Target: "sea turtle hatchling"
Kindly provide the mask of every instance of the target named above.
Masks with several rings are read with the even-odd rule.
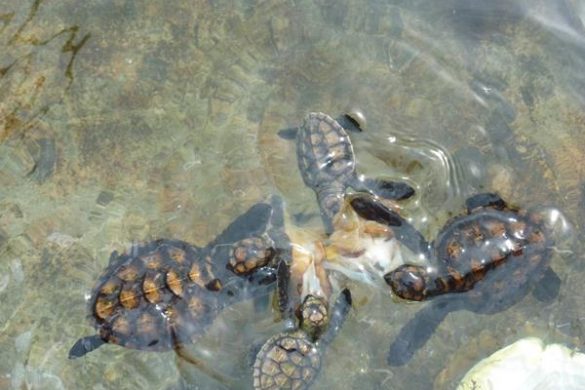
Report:
[[[258,203],[232,222],[218,237],[204,248],[198,248],[183,241],[162,239],[135,247],[127,254],[112,253],[109,264],[92,291],[89,303],[90,316],[98,334],[79,339],[69,352],[69,358],[78,358],[106,343],[116,344],[129,348],[151,351],[162,351],[179,348],[183,345],[192,343],[203,334],[223,308],[244,299],[257,297],[267,294],[276,284],[276,264],[279,260],[281,250],[287,250],[288,239],[284,231],[281,199],[273,197],[270,203]]]
[[[490,314],[505,310],[521,300],[534,285],[533,295],[541,301],[550,301],[558,294],[560,279],[549,266],[552,244],[551,235],[539,214],[510,207],[497,194],[486,193],[473,196],[466,201],[467,212],[448,221],[429,248],[430,261],[433,267],[426,267],[405,264],[384,276],[386,281],[397,296],[404,299],[420,301],[435,297],[430,304],[420,311],[402,329],[390,349],[387,362],[392,365],[402,365],[409,361],[416,351],[422,347],[449,312],[463,309],[478,313]]]
[[[278,308],[289,329],[270,338],[265,343],[256,356],[253,373],[254,389],[307,389],[316,378],[321,366],[321,355],[326,347],[333,339],[343,324],[351,306],[351,295],[348,289],[343,290],[330,311],[329,300],[332,289],[331,280],[323,267],[326,255],[326,249],[322,241],[314,241],[293,230],[289,232],[292,242],[289,262],[280,261],[277,268],[277,280]],[[299,322],[297,327],[293,326],[295,316]]]
[[[349,312],[352,301],[349,289],[343,289],[330,311],[326,298],[310,295],[306,296],[298,311],[299,327],[276,335],[267,340],[258,353],[254,364],[253,379],[254,389],[293,389],[297,390],[308,389],[315,380],[320,370],[322,354],[340,330]]]
[[[408,198],[414,195],[414,190],[408,183],[358,177],[355,166],[355,158],[353,148],[347,129],[361,131],[358,122],[349,115],[343,115],[337,121],[324,113],[310,113],[304,120],[303,124],[297,128],[283,130],[278,133],[281,137],[289,139],[296,139],[296,147],[298,166],[305,184],[312,189],[316,194],[324,224],[328,233],[333,230],[332,221],[341,208],[346,190],[351,187],[358,191],[366,191],[384,198],[399,200]]]

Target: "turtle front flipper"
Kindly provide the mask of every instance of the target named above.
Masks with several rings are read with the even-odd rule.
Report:
[[[448,297],[438,298],[430,302],[426,307],[421,310],[401,329],[393,343],[391,345],[387,357],[387,361],[390,366],[401,366],[409,362],[418,350],[422,348],[427,342],[448,313],[459,309],[458,303],[462,300],[450,296]]]
[[[400,200],[411,198],[415,193],[415,189],[407,183],[403,182],[389,180],[368,178],[355,178],[349,185],[358,191],[365,191],[385,199]]]
[[[356,213],[362,218],[376,222],[391,227],[396,239],[417,255],[422,255],[429,258],[430,245],[418,230],[397,213],[386,206],[376,198],[368,194],[357,194],[351,196],[350,204]]]
[[[227,228],[221,233],[206,247],[211,248],[219,245],[230,244],[250,237],[259,236],[266,232],[272,220],[274,211],[273,205],[265,202],[261,202],[252,206],[244,213],[231,222]]]
[[[341,115],[335,119],[344,129],[353,132],[363,132],[365,125],[365,117],[361,113],[356,116],[357,112],[353,114],[348,113]]]
[[[479,208],[489,207],[494,208],[500,210],[506,208],[507,206],[506,202],[496,193],[482,193],[471,196],[465,202],[468,214]]]
[[[278,309],[283,319],[288,320],[292,320],[294,311],[293,306],[291,302],[290,280],[291,276],[290,267],[285,261],[280,261],[277,267],[277,303]]]
[[[83,337],[76,342],[70,350],[68,357],[70,359],[75,359],[81,357],[90,352],[98,348],[107,342],[97,335],[93,335],[91,336]]]
[[[540,280],[536,282],[534,289],[532,290],[532,294],[535,298],[544,303],[551,303],[558,295],[560,288],[561,280],[557,274],[549,267],[547,267],[542,276]]]
[[[330,312],[330,320],[327,328],[318,341],[318,344],[325,346],[331,343],[343,325],[350,311],[352,304],[352,296],[349,289],[345,288],[336,300]]]

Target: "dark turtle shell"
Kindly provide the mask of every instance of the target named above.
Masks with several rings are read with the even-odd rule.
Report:
[[[356,162],[352,144],[346,129],[360,130],[360,124],[349,114],[343,115],[337,121],[324,113],[310,113],[304,120],[302,126],[294,131],[296,139],[298,166],[305,184],[316,193],[321,213],[327,232],[331,233],[333,229],[332,222],[334,217],[341,209],[346,191],[348,187],[369,192],[384,198],[397,200],[409,198],[414,195],[414,190],[408,183],[362,177],[358,178],[356,171]],[[288,138],[292,135],[285,131],[280,134]]]
[[[341,208],[343,200],[343,195],[349,183],[354,180],[356,174],[354,153],[351,141],[345,129],[334,119],[324,113],[310,113],[305,119],[297,134],[297,161],[304,183],[316,192],[321,211],[326,221],[331,221]]]
[[[309,295],[305,298],[297,311],[299,319],[299,328],[286,332],[282,332],[268,339],[258,353],[254,364],[253,379],[254,389],[308,389],[318,376],[321,366],[321,355],[340,330],[349,312],[352,301],[351,294],[348,289],[343,289],[330,311],[324,298]]]
[[[305,119],[297,135],[297,150],[298,164],[305,184],[316,191],[323,187],[342,185],[341,183],[347,183],[355,174],[355,159],[351,141],[345,129],[334,119],[324,113],[310,113]]]
[[[436,269],[431,271],[424,267],[405,265],[386,275],[385,279],[397,295],[407,300],[422,300],[435,297],[429,304],[421,310],[403,327],[390,347],[388,363],[394,366],[406,364],[418,349],[422,348],[448,313],[457,310],[467,310],[479,313],[490,314],[505,310],[518,302],[535,286],[535,297],[546,302],[557,295],[560,284],[560,280],[549,266],[552,242],[550,234],[537,214],[511,208],[495,194],[481,194],[467,200],[468,213],[450,220],[440,232],[432,247],[432,260]]]
[[[287,237],[283,230],[282,210],[277,199],[273,198],[272,204],[260,203],[255,205],[235,220],[212,243],[202,249],[182,241],[161,239],[133,248],[129,254],[112,253],[109,264],[92,291],[88,309],[99,335],[81,338],[70,351],[70,359],[81,356],[107,342],[139,350],[162,351],[193,342],[205,331],[224,307],[244,299],[266,294],[274,285],[276,280],[275,271],[277,258],[288,249]],[[239,266],[232,262],[242,260],[245,272],[238,272]]]
[[[540,279],[549,264],[552,241],[538,215],[508,207],[501,199],[493,202],[487,202],[486,194],[481,194],[468,200],[468,214],[452,218],[440,232],[432,246],[432,260],[437,269],[429,273],[425,267],[404,265],[385,276],[386,280],[396,295],[407,300],[421,300],[447,293],[468,292],[465,296],[470,310],[481,312],[494,312],[499,311],[516,301],[534,281]],[[486,200],[486,205],[476,205],[478,198]],[[496,195],[489,194],[494,200]]]
[[[215,277],[212,264],[206,261],[201,250],[182,241],[170,240],[158,240],[134,249],[131,254],[118,255],[115,251],[112,255],[110,264],[92,292],[90,303],[90,312],[100,337],[110,343],[117,344],[130,348],[161,351],[170,349],[177,343],[193,342],[211,322],[224,305],[218,292],[221,288],[221,281]]]
[[[269,339],[258,353],[254,366],[253,377],[253,383],[254,389],[270,390],[275,389],[307,389],[314,381],[321,367],[321,357],[319,351],[314,343],[304,331],[299,330],[277,334]]]

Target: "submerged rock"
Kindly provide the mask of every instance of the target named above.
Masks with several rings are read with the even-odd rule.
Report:
[[[545,345],[541,339],[531,337],[522,339],[498,351],[475,365],[465,376],[456,390],[494,390],[523,389],[527,390],[548,389],[576,390],[585,388],[585,355],[560,344]]]

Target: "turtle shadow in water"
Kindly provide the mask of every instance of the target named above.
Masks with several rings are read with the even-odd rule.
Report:
[[[484,304],[479,306],[466,297],[464,293],[454,293],[438,297],[432,300],[402,327],[395,340],[391,343],[387,357],[387,363],[391,366],[403,366],[411,360],[418,350],[425,345],[449,313],[460,310],[468,310],[480,314],[494,314],[508,309],[524,298],[529,292],[529,288],[523,288],[515,294],[504,299],[488,296],[483,298]],[[549,267],[538,284],[532,291],[532,295],[538,300],[547,304],[552,302],[558,294],[560,287],[560,279]]]
[[[404,264],[384,276],[387,283],[398,297],[408,300],[422,301],[432,298],[431,302],[403,327],[390,349],[387,362],[393,366],[400,366],[408,362],[418,350],[422,348],[449,312],[460,310],[467,310],[482,314],[491,314],[506,310],[521,300],[531,289],[536,298],[549,303],[557,296],[560,286],[560,279],[549,266],[553,241],[541,215],[508,206],[496,193],[486,193],[472,196],[466,202],[466,212],[449,220],[439,232],[435,240],[430,244],[412,227],[405,229],[407,225],[381,202],[371,196],[360,194],[352,198],[351,205],[360,216],[385,224],[398,231],[396,235],[400,242],[411,249],[426,253],[433,268]]]
[[[228,383],[223,375],[185,351],[183,346],[193,343],[206,332],[223,309],[242,300],[262,298],[276,287],[276,265],[288,255],[289,243],[284,228],[282,200],[274,195],[269,202],[257,203],[237,218],[214,240],[202,249],[183,241],[162,239],[136,246],[127,254],[112,253],[110,263],[94,287],[89,304],[89,313],[97,334],[80,338],[69,351],[69,359],[78,358],[107,343],[145,351],[165,351],[174,350],[181,358],[220,383]]]

